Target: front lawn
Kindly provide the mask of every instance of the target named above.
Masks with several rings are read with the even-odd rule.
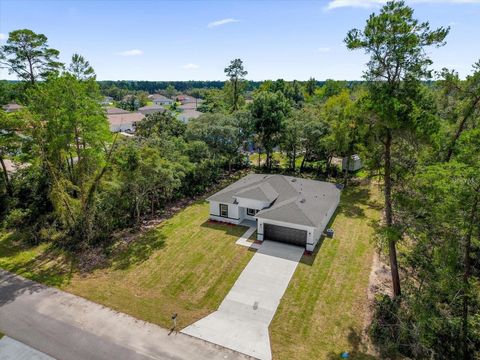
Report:
[[[57,286],[64,290],[141,319],[167,327],[171,326],[171,315],[178,312],[178,326],[184,327],[205,316],[217,308],[253,255],[247,248],[235,245],[235,241],[246,231],[245,227],[227,225],[208,222],[209,207],[207,202],[202,201],[187,207],[146,235],[127,250],[115,256],[107,268],[98,270],[86,275],[70,272],[66,263],[49,254],[46,244],[27,249],[14,246],[11,234],[0,237],[0,267],[44,283]]]
[[[339,359],[342,351],[349,351],[354,359],[374,359],[367,354],[365,342],[362,338],[365,316],[368,312],[367,291],[374,250],[372,239],[375,234],[371,223],[381,217],[378,187],[352,187],[345,190],[342,195],[341,203],[331,226],[336,231],[333,239],[325,239],[314,255],[309,257],[304,256],[293,277],[270,326],[272,352],[275,359]]]

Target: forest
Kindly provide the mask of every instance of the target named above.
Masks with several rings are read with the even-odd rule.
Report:
[[[215,184],[242,169],[272,173],[277,172],[341,183],[347,187],[356,186],[358,175],[343,171],[332,160],[359,154],[365,165],[364,179],[380,183],[383,199],[383,218],[376,226],[375,244],[390,266],[392,294],[377,294],[369,334],[384,358],[447,359],[474,359],[480,356],[480,61],[472,65],[470,74],[463,80],[453,68],[434,72],[428,49],[444,46],[449,40],[449,26],[432,29],[428,22],[417,21],[413,9],[399,1],[390,1],[366,20],[363,28],[349,30],[343,43],[350,50],[368,54],[362,82],[328,81],[247,81],[248,65],[237,58],[225,66],[226,81],[185,82],[97,81],[94,69],[82,55],[74,54],[69,65],[58,62],[59,51],[51,47],[46,36],[27,29],[13,30],[0,50],[0,64],[18,77],[18,82],[0,81],[0,103],[14,102],[23,106],[22,110],[10,113],[0,111],[0,161],[2,168],[0,187],[0,228],[21,232],[23,241],[34,244],[47,242],[74,254],[106,248],[117,230],[139,227],[144,220],[161,214],[174,201],[204,194]],[[111,133],[101,101],[104,95],[120,97],[141,91],[152,93],[166,90],[191,94],[203,99],[200,117],[185,124],[169,112],[148,115],[137,126],[134,138]],[[13,175],[7,171],[6,160],[21,164]],[[286,165],[280,168],[279,155]]]

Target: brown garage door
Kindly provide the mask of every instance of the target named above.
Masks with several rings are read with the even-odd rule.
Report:
[[[276,225],[268,224],[264,224],[264,239],[267,240],[279,241],[304,247],[306,246],[307,234],[307,230],[300,230]]]

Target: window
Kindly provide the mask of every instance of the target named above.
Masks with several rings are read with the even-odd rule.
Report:
[[[228,217],[228,205],[224,204],[221,204],[219,205],[220,209],[220,216],[223,217]]]
[[[258,210],[247,208],[247,215],[251,216],[255,216],[258,211]]]

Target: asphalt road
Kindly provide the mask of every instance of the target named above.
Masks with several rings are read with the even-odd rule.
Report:
[[[155,325],[141,321],[84,299],[53,288],[47,287],[0,269],[0,331],[7,335],[59,360],[102,360],[123,359],[134,360],[167,359],[177,360],[182,359],[230,360],[245,359],[245,356],[235,352],[181,333],[168,335],[168,331]]]

